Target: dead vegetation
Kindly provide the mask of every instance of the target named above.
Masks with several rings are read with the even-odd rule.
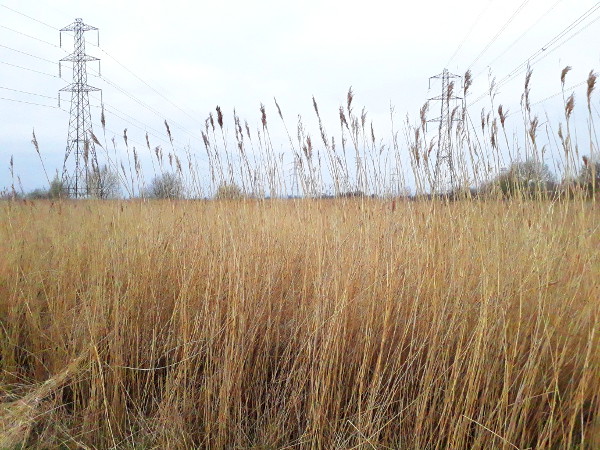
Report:
[[[357,198],[340,200],[169,202],[7,202],[0,204],[0,369],[2,447],[145,448],[277,448],[292,447],[347,448],[594,448],[600,444],[600,303],[599,211],[586,201],[397,202]]]

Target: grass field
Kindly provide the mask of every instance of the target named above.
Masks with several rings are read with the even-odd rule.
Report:
[[[330,200],[152,201],[0,202],[0,396],[0,448],[36,447],[93,448],[507,448],[600,448],[600,210],[590,201],[433,201],[411,202],[361,198]]]

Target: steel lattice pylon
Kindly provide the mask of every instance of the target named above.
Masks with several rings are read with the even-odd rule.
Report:
[[[71,62],[73,67],[73,82],[59,91],[59,99],[60,103],[60,92],[72,92],[68,136],[63,168],[62,181],[64,186],[68,191],[70,197],[77,198],[92,196],[99,196],[100,173],[94,143],[92,139],[92,125],[89,100],[89,92],[101,90],[87,84],[87,62],[100,60],[85,53],[85,32],[99,29],[83,23],[82,19],[78,18],[70,25],[60,30],[61,43],[62,47],[62,32],[74,32],[74,52],[59,61],[64,62]],[[74,164],[70,163],[74,158]],[[96,181],[91,183],[91,179]]]
[[[440,117],[427,121],[430,122],[439,122],[438,135],[438,140],[434,176],[432,190],[433,195],[445,191],[453,191],[456,187],[457,177],[451,138],[452,128],[452,122],[459,120],[451,115],[450,106],[453,101],[462,99],[453,95],[454,89],[454,83],[451,79],[459,79],[463,77],[455,75],[444,69],[442,73],[430,78],[430,88],[432,79],[439,79],[441,82],[441,95],[429,99],[429,101],[441,101],[440,113]]]

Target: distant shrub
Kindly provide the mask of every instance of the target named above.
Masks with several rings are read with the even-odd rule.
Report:
[[[491,181],[484,186],[483,191],[489,193],[500,192],[504,198],[520,196],[529,197],[533,197],[540,194],[546,194],[553,191],[556,185],[553,174],[549,169],[547,165],[537,160],[529,159],[527,160],[514,162]]]
[[[26,198],[34,200],[68,198],[69,196],[68,188],[65,183],[56,175],[54,179],[50,182],[50,186],[46,189],[40,188],[35,189],[31,192],[27,193]]]
[[[87,189],[90,196],[101,199],[113,199],[121,197],[121,188],[118,173],[110,170],[105,164],[98,170],[89,173],[87,180]]]
[[[152,180],[146,193],[148,197],[160,199],[178,199],[183,197],[184,193],[183,183],[180,177],[173,173],[169,172],[157,176]]]
[[[56,175],[50,184],[49,188],[47,192],[47,198],[53,199],[66,198],[70,197],[68,188],[64,182]]]
[[[0,200],[17,200],[21,198],[21,195],[12,189],[3,189],[1,190],[0,191]]]
[[[590,193],[597,192],[600,190],[600,160],[592,160],[584,155],[583,160],[584,164],[581,169],[578,179],[579,184],[586,190]]]
[[[49,198],[48,195],[48,191],[40,188],[37,188],[27,194],[27,198],[30,199],[34,200],[45,199]]]
[[[337,195],[337,197],[342,198],[353,198],[366,197],[365,193],[359,190],[357,190],[353,191],[343,192]]]
[[[215,195],[215,199],[220,200],[232,200],[244,198],[245,196],[241,188],[237,185],[233,183],[226,184],[221,184],[217,189]]]

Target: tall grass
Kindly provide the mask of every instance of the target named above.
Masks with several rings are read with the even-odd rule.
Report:
[[[400,202],[354,199],[335,200],[150,203],[114,202],[4,203],[0,215],[0,280],[2,429],[0,445],[181,448],[204,447],[441,448],[593,448],[600,445],[600,303],[598,210],[586,202]]]
[[[261,104],[259,126],[255,129],[233,112],[234,141],[228,135],[227,117],[219,106],[208,116],[201,134],[208,167],[204,172],[192,147],[180,148],[168,122],[164,122],[170,148],[155,147],[145,135],[146,158],[151,158],[151,175],[187,188],[187,197],[214,200],[4,201],[0,210],[0,447],[149,448],[600,448],[600,235],[596,197],[597,141],[591,104],[596,78],[591,71],[587,84],[589,158],[583,178],[576,176],[580,148],[573,113],[576,101],[563,90],[569,67],[561,73],[565,124],[545,140],[530,97],[532,72],[526,74],[521,105],[522,129],[510,130],[512,113],[497,103],[492,81],[489,110],[482,110],[477,132],[465,108],[451,111],[459,119],[450,131],[449,151],[455,156],[450,188],[439,175],[437,138],[427,131],[428,104],[424,105],[415,125],[408,119],[398,128],[391,108],[391,142],[381,138],[363,107],[359,114],[351,88],[339,113],[339,135],[328,133],[316,100],[312,99],[319,130],[313,135],[300,116],[294,133],[276,99],[277,117]],[[115,137],[109,150],[103,114],[101,140],[91,137],[129,197],[143,196],[153,184],[145,178],[141,152],[125,129],[123,153]],[[546,181],[535,177],[551,153],[565,170],[551,192]],[[285,157],[270,137],[278,115],[287,136],[294,170],[290,178]],[[19,183],[11,158],[12,198]],[[462,94],[467,99],[471,78],[467,72]],[[304,198],[284,200],[290,193]],[[34,134],[35,151],[42,156]]]

